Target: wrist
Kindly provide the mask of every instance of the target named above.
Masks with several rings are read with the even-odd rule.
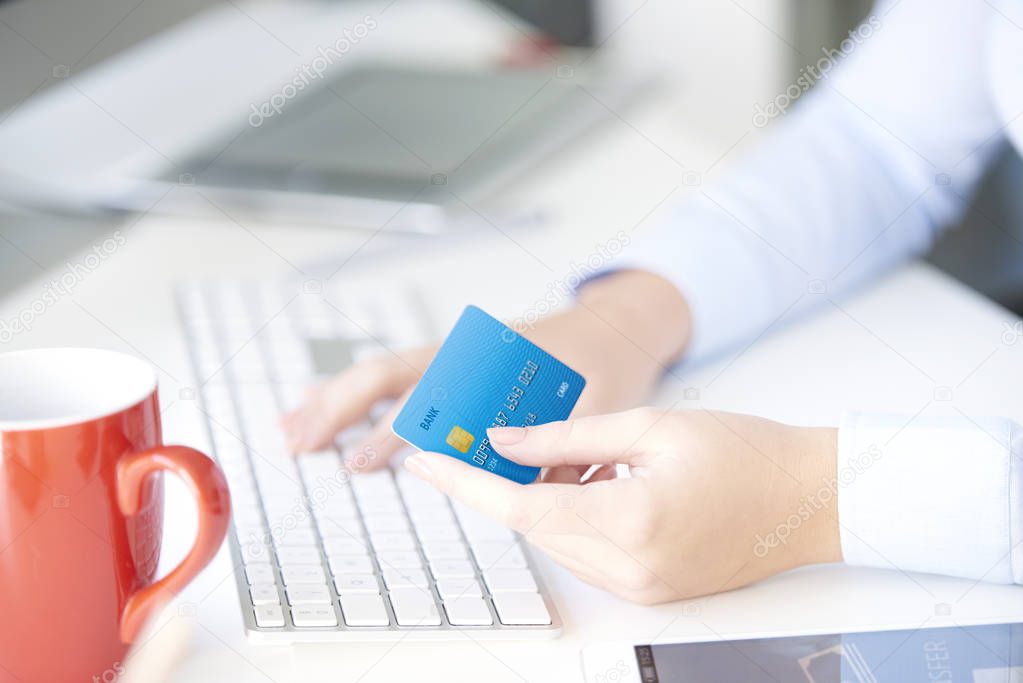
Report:
[[[812,513],[807,533],[803,536],[799,555],[800,563],[805,565],[812,564],[842,562],[842,557],[838,511],[837,450],[837,428],[813,428],[798,428],[800,446],[794,450],[799,464],[796,471],[802,484],[801,507]]]
[[[670,366],[680,359],[690,338],[690,311],[686,300],[674,285],[657,275],[640,270],[627,270],[613,273],[586,284],[580,291],[577,301],[578,307],[594,318],[594,328],[604,328],[603,332],[625,337],[660,366]]]

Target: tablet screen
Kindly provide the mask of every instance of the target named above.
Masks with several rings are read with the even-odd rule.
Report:
[[[646,645],[634,647],[641,680],[646,683],[1023,683],[1023,624],[996,625],[772,638],[702,643]]]

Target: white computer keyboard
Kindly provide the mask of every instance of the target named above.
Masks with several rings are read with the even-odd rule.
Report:
[[[364,297],[350,300],[324,290],[321,282],[216,281],[183,283],[178,290],[178,305],[195,371],[198,399],[207,418],[212,452],[226,474],[231,489],[233,518],[230,540],[244,622],[250,637],[284,642],[402,638],[412,632],[437,637],[463,637],[458,632],[471,628],[477,635],[510,638],[551,637],[560,632],[560,619],[519,537],[485,517],[458,504],[396,467],[358,473],[375,454],[354,449],[372,425],[372,418],[340,435],[337,448],[296,458],[289,455],[277,421],[281,412],[298,404],[311,384],[349,363],[424,343],[434,336],[413,293],[394,290],[374,301]]]

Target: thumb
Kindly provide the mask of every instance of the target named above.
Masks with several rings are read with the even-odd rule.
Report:
[[[528,427],[505,427],[488,429],[487,433],[494,448],[501,454],[523,465],[543,467],[622,463],[631,463],[640,453],[637,442],[664,416],[665,411],[642,408],[614,414],[592,416]]]

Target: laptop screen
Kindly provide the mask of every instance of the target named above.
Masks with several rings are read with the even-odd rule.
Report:
[[[544,34],[567,46],[582,47],[593,46],[594,16],[593,0],[557,0],[553,2],[549,0],[492,0],[497,4],[518,15],[535,26]]]

